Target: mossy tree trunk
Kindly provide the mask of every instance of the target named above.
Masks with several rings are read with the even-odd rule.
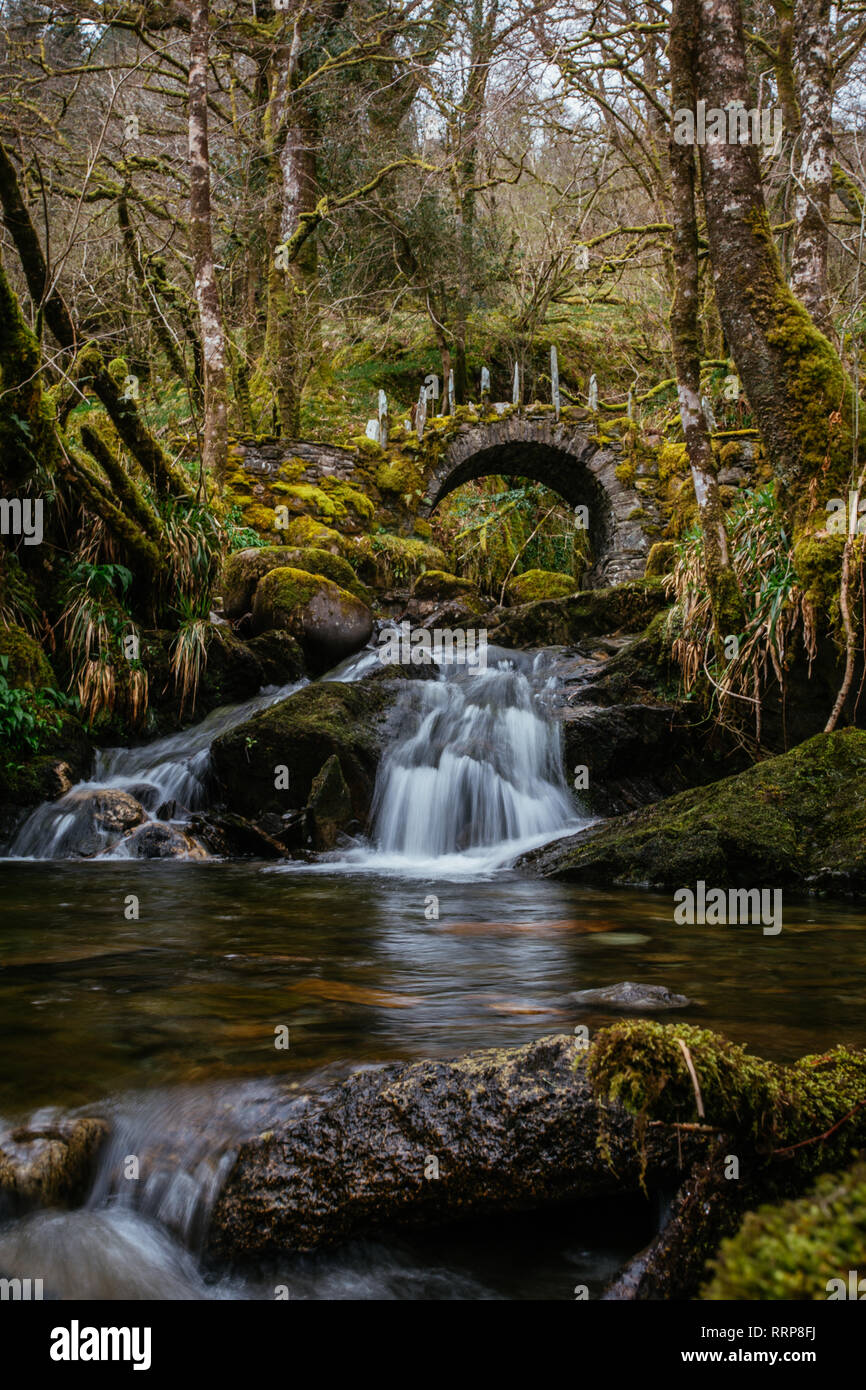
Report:
[[[742,632],[745,624],[742,600],[730,558],[724,511],[719,494],[716,462],[701,402],[700,375],[701,350],[700,331],[700,289],[697,222],[695,207],[695,164],[693,146],[671,140],[670,148],[674,241],[675,292],[671,313],[671,331],[677,378],[679,407],[702,529],[706,580],[712,606],[715,655],[718,664],[724,662],[724,638]],[[670,57],[672,110],[695,109],[694,48],[698,25],[697,0],[674,0],[671,19]]]
[[[808,485],[823,475],[827,489],[844,492],[851,466],[855,412],[853,387],[835,350],[787,285],[773,239],[762,189],[756,146],[737,143],[707,143],[700,148],[702,186],[717,301],[725,334],[790,513],[801,522],[816,504]],[[746,67],[742,16],[739,0],[699,0],[699,20],[695,45],[696,95],[706,101],[708,109],[723,109],[734,103],[752,106]]]

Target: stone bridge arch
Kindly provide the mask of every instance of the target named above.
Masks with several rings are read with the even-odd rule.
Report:
[[[657,519],[647,499],[616,475],[622,456],[608,445],[599,445],[586,430],[550,417],[532,419],[513,415],[496,422],[462,425],[451,437],[428,478],[420,513],[428,517],[448,494],[466,482],[493,474],[524,476],[554,490],[572,506],[587,506],[594,563],[586,581],[590,587],[601,587],[642,577],[652,540],[647,528],[654,530]]]

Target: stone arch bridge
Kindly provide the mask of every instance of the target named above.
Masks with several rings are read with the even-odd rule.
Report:
[[[490,475],[520,476],[541,483],[561,496],[572,507],[586,506],[594,566],[585,579],[589,587],[600,587],[642,577],[650,546],[659,534],[659,516],[652,495],[618,476],[624,447],[619,440],[600,440],[597,422],[584,411],[578,413],[585,418],[564,417],[557,421],[550,409],[540,413],[505,411],[497,420],[474,420],[467,411],[431,421],[419,447],[415,437],[394,430],[386,452],[373,447],[382,460],[410,449],[422,474],[424,494],[414,513],[427,519],[446,496],[466,482]],[[296,469],[303,462],[300,484],[323,488],[343,484],[363,490],[375,471],[370,450],[340,448],[316,443],[238,440],[233,452],[246,473],[263,480],[258,492],[265,493],[269,479],[278,477],[288,458]]]

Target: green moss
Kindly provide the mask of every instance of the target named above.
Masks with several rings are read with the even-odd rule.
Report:
[[[846,538],[841,535],[802,536],[795,544],[793,558],[798,578],[808,601],[819,611],[838,621],[838,608],[843,552]]]
[[[656,542],[651,548],[647,560],[645,573],[647,577],[662,577],[673,572],[677,558],[677,548],[674,542],[668,541]]]
[[[344,539],[340,533],[309,516],[303,515],[292,519],[283,532],[286,545],[304,548],[313,547],[338,552],[344,544]]]
[[[738,1234],[722,1242],[718,1257],[710,1262],[712,1277],[701,1294],[707,1300],[827,1300],[831,1292],[849,1299],[849,1271],[854,1271],[855,1281],[866,1275],[866,1164],[861,1161],[846,1171],[822,1176],[807,1195],[778,1205],[766,1205],[746,1215]],[[830,1284],[832,1280],[842,1280],[843,1289]],[[854,1297],[863,1297],[855,1287]]]
[[[838,1047],[818,1056],[806,1056],[790,1067],[757,1058],[744,1047],[706,1029],[687,1024],[668,1025],[646,1020],[627,1020],[599,1032],[585,1060],[586,1076],[596,1096],[607,1103],[618,1102],[636,1119],[636,1141],[642,1148],[649,1121],[670,1124],[695,1122],[699,1116],[696,1092],[683,1047],[687,1049],[698,1082],[705,1123],[739,1141],[757,1161],[771,1162],[773,1150],[791,1150],[805,1138],[811,1141],[785,1157],[786,1166],[802,1178],[846,1159],[866,1137],[866,1109],[853,1110],[866,1092],[866,1053]]]
[[[732,440],[721,446],[718,452],[718,456],[720,464],[731,464],[739,460],[742,452],[742,446],[736,441]]]
[[[254,601],[256,613],[269,613],[272,619],[279,613],[290,615],[307,603],[323,587],[331,583],[324,576],[287,566],[282,566],[271,570],[258,582]],[[265,626],[277,626],[272,620]]]
[[[426,571],[417,578],[413,586],[413,597],[420,599],[434,599],[440,602],[449,599],[478,598],[477,589],[473,582],[440,569],[431,569]]]
[[[284,564],[311,573],[321,575],[331,580],[341,588],[369,604],[370,600],[369,590],[358,579],[349,563],[344,559],[320,548],[297,548],[285,552]]]
[[[411,495],[417,491],[423,494],[424,482],[422,473],[414,461],[399,457],[384,462],[377,470],[375,476],[376,485],[383,491],[391,492],[403,496]]]
[[[866,800],[851,792],[866,779],[866,731],[852,729],[817,735],[790,752],[765,761],[736,776],[678,794],[651,807],[606,823],[593,837],[578,846],[564,847],[551,871],[554,876],[579,881],[675,888],[701,880],[720,887],[795,885],[804,888],[863,893],[866,888]],[[736,931],[760,931],[759,925],[736,927]]]
[[[506,591],[509,603],[517,605],[542,600],[559,598],[575,593],[578,586],[573,576],[539,569],[531,569],[509,580]]]
[[[255,503],[246,505],[242,509],[244,523],[260,533],[266,535],[273,535],[276,529],[276,515],[274,509]]]
[[[658,476],[660,482],[666,482],[673,477],[682,475],[688,471],[688,456],[686,447],[684,443],[665,443],[658,451]]]
[[[441,549],[417,537],[400,536],[385,532],[377,532],[371,535],[345,537],[343,552],[360,579],[372,587],[382,587],[405,584],[427,569],[447,570],[446,556]]]
[[[39,643],[21,627],[13,624],[0,626],[0,657],[6,658],[7,663],[3,672],[10,686],[35,691],[56,687],[56,680],[50,664]]]

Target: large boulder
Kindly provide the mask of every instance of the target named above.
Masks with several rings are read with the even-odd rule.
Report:
[[[289,546],[250,547],[228,556],[222,575],[222,607],[226,617],[236,621],[252,611],[253,599],[260,580],[273,569],[289,567],[324,576],[365,602],[369,601],[368,590],[358,580],[348,562],[326,548]]]
[[[642,1154],[635,1142],[634,1121],[618,1106],[604,1108],[604,1146],[599,1142],[602,1114],[580,1064],[586,1055],[573,1037],[547,1037],[520,1048],[477,1051],[458,1059],[393,1064],[354,1075],[313,1104],[298,1105],[278,1129],[243,1144],[211,1219],[209,1253],[236,1258],[315,1249],[391,1225],[436,1225],[458,1219],[609,1194],[639,1194],[644,1180],[649,1188],[671,1182],[696,1150],[692,1135],[682,1134],[682,1152],[674,1130],[649,1129]]]
[[[587,590],[564,597],[543,599],[502,610],[497,620],[489,623],[489,641],[507,647],[572,644],[603,634],[618,632],[641,632],[661,609],[669,604],[660,580],[630,582],[606,589]]]
[[[394,698],[394,685],[383,681],[354,683],[324,682],[309,685],[218,737],[212,748],[212,765],[223,799],[232,811],[256,820],[269,811],[280,814],[306,807],[317,775],[332,755],[338,757],[341,774],[347,785],[355,818],[366,823],[386,728],[385,715]]]
[[[256,633],[277,629],[288,632],[297,639],[313,672],[320,673],[329,669],[364,645],[370,638],[373,628],[372,615],[366,604],[324,576],[289,567],[272,569],[258,583],[253,602],[253,626]]]
[[[580,582],[571,575],[537,569],[531,569],[510,579],[506,587],[506,597],[509,605],[514,606],[544,600],[557,599],[578,592]]]
[[[701,880],[718,888],[790,885],[800,890],[866,894],[866,798],[861,792],[866,776],[866,730],[849,729],[816,736],[788,753],[764,761],[739,774],[701,788],[689,790],[528,855],[521,864],[547,876],[592,883],[677,888]]]

